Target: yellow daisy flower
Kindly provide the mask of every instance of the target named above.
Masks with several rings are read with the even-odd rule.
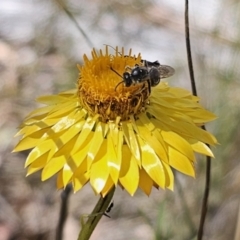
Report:
[[[133,195],[139,187],[149,196],[152,186],[173,189],[174,181],[173,168],[187,175],[194,177],[195,152],[213,157],[212,153],[206,144],[214,145],[218,142],[213,135],[199,127],[215,119],[215,115],[205,109],[198,103],[199,99],[186,90],[174,87],[169,87],[167,83],[162,82],[156,87],[152,88],[150,94],[147,82],[126,87],[122,83],[116,88],[117,84],[122,80],[117,73],[121,75],[126,71],[126,66],[142,65],[141,56],[132,56],[131,51],[125,56],[123,48],[120,54],[116,48],[115,54],[110,54],[107,46],[105,52],[93,50],[91,60],[84,55],[84,66],[78,66],[80,73],[77,89],[55,95],[39,97],[37,101],[47,105],[30,113],[20,127],[20,131],[16,135],[22,135],[22,138],[14,149],[15,152],[32,148],[24,166],[28,168],[27,176],[42,169],[42,177],[43,181],[57,174],[57,188],[64,188],[67,184],[72,183],[75,192],[81,189],[88,181],[95,192],[104,196],[115,186],[119,185]]]

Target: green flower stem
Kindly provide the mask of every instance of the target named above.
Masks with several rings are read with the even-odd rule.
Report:
[[[79,240],[88,240],[90,237],[96,226],[100,220],[103,214],[107,209],[111,201],[114,194],[115,188],[114,186],[111,191],[103,198],[104,197],[100,197],[100,198],[91,214],[84,216],[83,215],[81,220],[82,226],[82,228],[79,234],[78,239]],[[82,223],[83,217],[88,217],[88,219],[86,223]]]

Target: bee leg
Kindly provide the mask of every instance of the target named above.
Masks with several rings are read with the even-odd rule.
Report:
[[[151,83],[149,78],[147,81],[148,85],[149,93],[150,96],[151,93]]]
[[[150,80],[147,80],[148,88],[149,92],[149,96],[151,93],[151,85]],[[141,93],[143,89],[144,89],[145,85],[144,83],[140,91]]]

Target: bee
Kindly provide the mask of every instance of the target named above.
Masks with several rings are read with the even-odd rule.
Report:
[[[162,78],[166,78],[172,76],[175,72],[175,70],[171,67],[166,65],[162,65],[157,61],[152,62],[145,60],[141,60],[142,65],[139,65],[137,63],[134,67],[126,66],[125,71],[122,76],[116,71],[112,68],[110,69],[113,71],[123,79],[124,80],[120,82],[116,85],[115,90],[116,91],[118,86],[123,83],[125,87],[129,87],[133,85],[139,84],[147,81],[148,83],[149,92],[151,93],[151,87],[157,86]]]

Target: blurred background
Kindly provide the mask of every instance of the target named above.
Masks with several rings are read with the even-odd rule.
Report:
[[[19,139],[12,139],[18,127],[28,113],[39,105],[33,100],[40,95],[55,94],[62,91],[74,88],[78,77],[77,63],[81,65],[83,53],[90,55],[92,44],[96,49],[105,48],[104,44],[132,49],[137,54],[141,51],[142,58],[151,61],[159,60],[161,64],[171,65],[176,71],[174,76],[167,80],[171,86],[183,87],[191,91],[186,55],[184,29],[184,1],[164,0],[124,0],[120,1],[114,0],[69,0],[64,2],[90,40],[90,42],[83,36],[74,23],[63,10],[57,0],[0,0],[0,211],[0,240],[47,240],[54,239],[58,220],[61,197],[61,191],[57,191],[54,178],[45,182],[40,182],[40,172],[25,178],[26,172],[23,166],[28,152],[10,153]],[[216,114],[219,119],[207,125],[207,129],[216,135],[220,145],[213,149],[216,158],[212,162],[212,179],[208,213],[205,226],[205,239],[216,240],[234,239],[239,240],[240,236],[234,235],[240,228],[236,221],[240,216],[239,211],[240,189],[240,130],[239,126],[240,108],[240,83],[239,79],[240,71],[240,2],[236,0],[203,0],[201,1],[190,1],[190,23],[192,51],[198,95],[200,96],[202,105]],[[111,219],[103,217],[90,240],[104,239],[109,240],[186,240],[195,239],[199,223],[205,180],[205,157],[198,157],[196,168],[196,180],[176,172],[175,192],[153,189],[149,198],[140,191],[133,197],[118,187],[114,197],[114,207],[111,212]],[[80,228],[79,218],[83,214],[90,213],[98,199],[88,185],[79,192],[70,196],[69,213],[64,230],[64,239],[76,239]]]

